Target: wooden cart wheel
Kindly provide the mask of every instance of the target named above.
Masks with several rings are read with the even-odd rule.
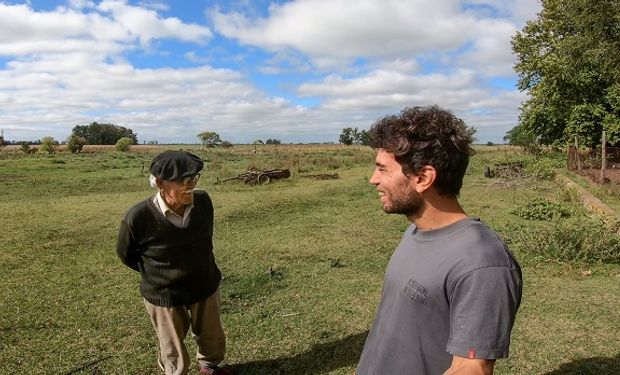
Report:
[[[268,184],[270,182],[270,178],[269,175],[265,174],[261,174],[258,176],[258,180],[259,184]]]

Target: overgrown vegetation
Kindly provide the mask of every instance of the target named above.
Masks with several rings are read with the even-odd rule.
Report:
[[[620,263],[620,238],[618,234],[608,229],[601,221],[588,218],[560,220],[551,225],[521,232],[518,236],[523,250],[526,254],[538,256],[544,259],[571,262],[589,262]]]
[[[540,198],[536,198],[512,211],[516,215],[529,220],[544,220],[549,221],[555,219],[570,217],[573,212],[574,211],[562,203],[556,202],[552,202],[546,199]]]

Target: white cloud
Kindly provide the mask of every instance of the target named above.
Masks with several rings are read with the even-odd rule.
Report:
[[[512,90],[486,88],[479,84],[475,72],[471,70],[460,70],[450,75],[438,74],[409,74],[378,70],[354,79],[348,79],[338,76],[330,76],[318,83],[304,84],[299,87],[299,94],[303,96],[317,96],[326,98],[321,109],[334,113],[360,113],[367,122],[372,118],[372,113],[388,114],[397,112],[407,106],[438,104],[463,118],[471,125],[479,129],[482,137],[488,137],[490,126],[500,126],[494,135],[496,141],[500,140],[506,130],[516,125],[519,104],[524,100],[524,95]]]
[[[83,13],[78,9],[59,8],[49,12],[38,12],[25,5],[7,5],[0,2],[0,22],[2,29],[0,36],[0,56],[23,56],[56,53],[87,52],[99,54],[115,55],[124,50],[135,48],[133,41],[138,40],[145,47],[154,39],[168,38],[204,44],[211,38],[212,34],[208,27],[194,24],[186,24],[176,18],[161,18],[153,11],[128,5],[122,1],[103,1],[97,8],[103,13]],[[76,2],[74,6],[87,4],[84,2]]]
[[[69,0],[69,7],[43,12],[33,10],[30,6],[0,4],[0,52],[4,65],[0,67],[0,127],[10,139],[38,139],[48,134],[65,140],[73,126],[94,121],[114,123],[134,129],[141,140],[158,140],[162,142],[196,142],[199,131],[214,130],[230,141],[245,142],[268,137],[291,141],[336,141],[343,126],[366,128],[379,117],[399,112],[403,107],[436,103],[451,110],[479,129],[478,139],[499,141],[507,129],[516,125],[519,104],[525,96],[511,88],[498,89],[486,85],[494,77],[513,77],[509,38],[533,12],[533,0],[469,0],[470,5],[488,5],[494,8],[464,9],[462,0],[359,0],[297,0],[271,6],[267,12],[227,13],[211,10],[212,22],[219,33],[251,47],[230,49],[227,43],[205,44],[217,38],[208,27],[161,15],[174,13],[174,7],[155,1],[131,6],[125,1],[106,0],[97,4],[86,0]],[[238,71],[204,65],[191,68],[142,68],[132,65],[128,52],[146,50],[155,58],[169,51],[158,51],[160,39],[178,40],[195,45],[181,52],[187,63],[241,66]],[[278,87],[278,94],[268,94],[250,81],[251,75],[263,73],[267,77],[299,75],[288,81],[268,83]]]
[[[105,0],[98,5],[98,9],[104,12],[108,12],[112,14],[115,21],[132,35],[138,38],[144,44],[148,44],[152,39],[167,38],[172,38],[190,42],[205,43],[211,38],[212,34],[210,30],[204,26],[192,24],[186,24],[177,18],[172,17],[161,19],[156,11],[129,5],[125,1],[113,0]]]
[[[271,5],[269,11],[269,18],[257,19],[250,19],[239,13],[225,14],[219,11],[213,11],[212,16],[215,28],[225,36],[238,39],[241,43],[258,46],[271,50],[294,48],[317,59],[353,59],[359,56],[374,57],[396,57],[421,53],[430,50],[451,50],[466,41],[475,22],[474,18],[459,12],[456,2],[445,0],[415,0],[407,1],[389,0],[379,1],[313,0],[299,0],[278,5]]]

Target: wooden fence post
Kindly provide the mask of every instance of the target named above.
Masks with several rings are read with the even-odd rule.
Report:
[[[579,174],[582,174],[582,167],[580,154],[579,150],[578,139],[576,135],[574,139],[575,141],[575,149],[576,153],[577,169]]]
[[[601,149],[601,166],[600,183],[603,184],[605,183],[605,172],[607,164],[606,161],[606,132],[604,131],[602,132]]]

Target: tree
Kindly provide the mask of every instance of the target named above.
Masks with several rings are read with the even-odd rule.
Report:
[[[40,148],[41,151],[47,153],[48,155],[53,154],[56,150],[58,143],[54,138],[50,136],[46,136],[41,139],[40,142],[41,145]]]
[[[67,142],[67,146],[68,150],[72,153],[78,153],[82,151],[83,147],[87,144],[87,140],[83,137],[73,134],[68,137]]]
[[[620,140],[620,109],[618,105],[618,82],[620,78],[620,29],[617,25],[620,17],[620,5],[618,0],[542,0],[543,8],[536,19],[528,22],[524,28],[513,37],[512,46],[517,58],[515,69],[519,76],[519,88],[528,92],[531,98],[523,104],[519,121],[520,132],[531,133],[541,144],[553,144],[564,143],[576,135],[583,137],[582,142],[589,146],[597,145],[601,130],[607,130],[611,140]]]
[[[278,139],[267,139],[265,143],[266,144],[273,145],[277,145],[281,144],[281,141]]]
[[[131,138],[127,137],[122,137],[116,142],[115,147],[117,151],[126,152],[130,150],[132,143],[133,145],[133,141]]]
[[[349,127],[343,129],[341,133],[339,138],[339,142],[342,144],[348,145],[352,145],[354,141],[353,133],[353,129]]]
[[[221,144],[222,142],[219,135],[218,134],[214,132],[213,132],[206,131],[202,132],[197,135],[200,139],[204,148],[209,147],[214,147]]]
[[[531,132],[522,125],[518,125],[513,128],[507,132],[503,138],[508,144],[522,147],[525,151],[536,154],[540,149],[537,137]]]
[[[133,144],[138,144],[137,135],[130,129],[120,126],[112,124],[101,124],[94,122],[89,125],[77,125],[72,130],[72,134],[86,139],[88,144],[103,145],[115,145],[118,140],[124,137],[127,137],[131,139]]]

